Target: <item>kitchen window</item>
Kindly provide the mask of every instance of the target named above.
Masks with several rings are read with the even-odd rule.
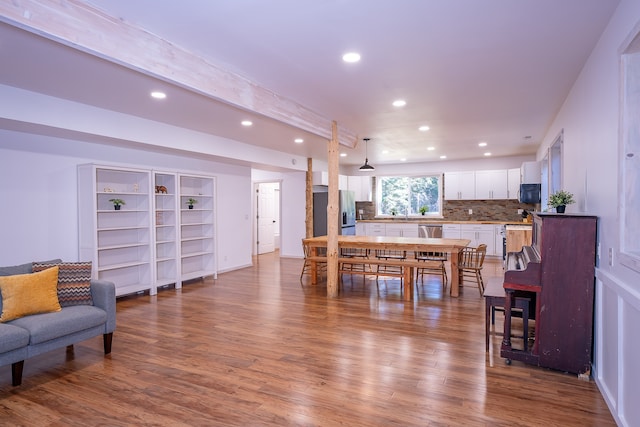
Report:
[[[426,211],[424,216],[441,216],[442,198],[442,173],[437,175],[415,176],[385,176],[376,178],[376,207],[377,215],[385,216],[389,215],[410,216],[421,216],[421,208]]]

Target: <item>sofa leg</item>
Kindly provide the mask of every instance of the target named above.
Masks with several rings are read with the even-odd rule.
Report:
[[[110,353],[111,352],[112,344],[113,333],[108,333],[103,335],[104,347],[104,351],[105,355]]]
[[[13,386],[17,386],[21,385],[23,369],[24,365],[24,360],[20,361],[12,364],[12,384]]]

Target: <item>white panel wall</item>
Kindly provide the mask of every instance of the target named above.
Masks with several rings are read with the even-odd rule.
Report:
[[[597,260],[597,278],[595,333],[595,358],[593,375],[618,424],[626,426],[640,426],[640,408],[637,404],[640,393],[640,366],[637,362],[640,352],[637,326],[640,321],[640,274],[617,263],[620,240],[618,213],[619,198],[618,179],[619,174],[618,153],[619,124],[620,54],[628,37],[640,31],[640,3],[636,0],[622,0],[577,80],[558,115],[551,126],[537,155],[540,160],[556,136],[564,129],[563,187],[576,195],[577,203],[571,206],[571,212],[586,212],[599,216],[598,234],[601,258]],[[608,253],[610,249],[614,252],[613,264],[609,265]]]
[[[70,261],[78,259],[77,207],[77,164],[87,163],[112,164],[185,171],[217,176],[217,208],[218,256],[219,270],[223,271],[251,265],[251,173],[249,167],[231,165],[190,157],[185,157],[61,139],[36,135],[0,130],[0,235],[3,242],[0,246],[0,265],[9,265],[45,259],[60,258]]]

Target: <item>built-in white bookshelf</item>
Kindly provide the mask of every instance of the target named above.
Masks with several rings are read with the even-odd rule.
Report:
[[[92,261],[94,279],[113,281],[116,286],[116,295],[123,295],[146,290],[154,292],[152,262],[153,255],[150,207],[151,207],[151,176],[149,171],[142,170],[92,165],[79,165],[78,170],[79,248],[79,260]],[[124,203],[119,210],[115,209],[112,199],[122,199]]]
[[[181,284],[178,257],[178,217],[177,212],[178,206],[177,173],[153,171],[153,178],[154,202],[153,206],[154,212],[154,262],[155,284],[158,288],[174,284],[176,288],[180,288]]]
[[[179,203],[180,268],[182,280],[189,280],[212,275],[217,278],[215,227],[215,181],[213,177],[179,174]],[[197,202],[189,207],[189,199],[193,199]]]
[[[93,278],[111,281],[115,284],[117,297],[148,290],[151,295],[157,294],[157,289],[174,284],[176,288],[181,288],[184,281],[211,276],[217,277],[215,217],[215,177],[194,175],[173,171],[158,171],[121,167],[87,164],[78,166],[79,244],[79,255],[81,260],[93,261]],[[117,211],[110,199],[122,199],[125,203]],[[190,198],[197,201],[190,210],[187,202]]]

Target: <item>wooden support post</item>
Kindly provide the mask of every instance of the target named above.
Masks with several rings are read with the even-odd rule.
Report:
[[[339,196],[338,192],[339,172],[339,160],[338,145],[337,124],[334,120],[332,123],[332,137],[328,144],[328,184],[327,229],[327,297],[334,298],[338,296],[338,282],[339,278],[338,265],[338,240],[339,210]]]
[[[312,158],[308,158],[307,161],[306,184],[306,208],[305,215],[306,233],[305,232],[306,238],[313,237],[313,177],[312,162]]]

